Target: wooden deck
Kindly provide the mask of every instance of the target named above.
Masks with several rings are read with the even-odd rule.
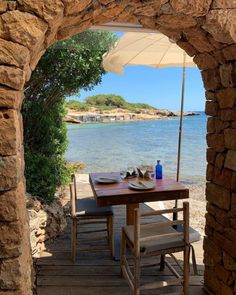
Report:
[[[119,272],[119,261],[115,261],[110,258],[108,248],[104,240],[94,242],[92,241],[80,245],[84,247],[91,248],[93,244],[97,247],[105,248],[105,251],[89,252],[78,252],[76,264],[73,264],[70,260],[70,225],[63,235],[47,245],[47,250],[43,252],[41,257],[36,260],[36,273],[37,277],[36,286],[38,295],[121,295],[131,295],[130,291],[125,279],[120,277]],[[202,240],[194,245],[195,247],[198,265],[201,275],[194,277],[191,273],[190,284],[190,295],[201,295],[205,294],[202,289],[203,285],[203,266],[202,259],[203,255],[202,246]],[[157,268],[144,268],[142,272],[142,277],[145,282],[170,278],[171,274],[169,270],[161,271]],[[125,222],[125,206],[115,206],[115,230],[116,240],[119,241],[121,227]],[[78,193],[80,197],[91,196],[91,192],[88,183],[82,181],[78,187]],[[164,294],[164,289],[160,290],[154,290],[146,291],[140,294],[147,295]],[[166,288],[166,293],[181,291],[181,286],[175,286]],[[146,205],[143,205],[144,210]],[[144,264],[147,262],[144,259]],[[181,260],[181,257],[177,257]]]

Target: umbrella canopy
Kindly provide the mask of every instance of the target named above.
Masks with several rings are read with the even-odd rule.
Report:
[[[173,67],[183,67],[181,102],[181,110],[179,130],[178,151],[176,180],[179,181],[180,173],[181,148],[182,140],[182,130],[183,120],[184,100],[185,78],[185,67],[192,67],[196,66],[192,58],[185,54],[186,53],[167,37],[160,33],[150,33],[130,32],[124,34],[113,48],[104,55],[102,64],[105,70],[119,74],[123,74],[123,67],[130,65],[144,65],[156,68]]]
[[[171,42],[168,37],[160,33],[144,33],[130,32],[124,34],[119,40],[115,46],[108,52],[104,55],[102,64],[105,70],[119,74],[123,74],[123,68],[128,65],[144,65],[149,66],[154,68],[175,67],[183,66],[183,59],[184,51],[174,43]],[[194,67],[195,65],[192,58],[186,55],[185,64],[188,67]]]

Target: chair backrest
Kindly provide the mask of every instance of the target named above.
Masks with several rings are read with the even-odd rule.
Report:
[[[74,189],[75,199],[77,199],[77,194],[76,179],[76,175],[74,174],[71,175],[71,180],[74,185]]]
[[[76,217],[76,202],[75,187],[74,183],[70,183],[70,195],[71,209],[70,211],[71,217]]]
[[[160,237],[156,236],[144,237],[143,239],[140,235],[140,226],[141,218],[144,217],[149,217],[156,216],[164,214],[183,212],[183,217],[184,218],[180,219],[179,214],[177,220],[173,220],[173,221],[166,218],[166,220],[161,222],[160,221],[156,221],[142,224],[143,227],[154,226],[155,226],[156,230],[157,228],[161,228],[163,229],[169,227],[173,227],[180,224],[183,225],[183,233],[176,231],[172,233],[168,233],[163,235],[163,237],[161,235],[160,238],[161,238],[179,236],[183,236],[183,240],[185,244],[189,244],[189,204],[188,202],[184,202],[182,208],[175,208],[162,210],[152,211],[145,212],[145,211],[141,212],[140,209],[135,209],[134,220],[134,248],[136,255],[139,255],[140,251],[140,242],[146,242],[149,240],[155,239]]]

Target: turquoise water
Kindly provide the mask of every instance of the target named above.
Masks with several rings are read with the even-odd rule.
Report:
[[[161,159],[163,166],[163,173],[172,177],[176,176],[178,137],[179,118],[169,120],[134,122],[106,123],[72,125],[68,124],[68,134],[69,144],[66,156],[66,161],[82,161],[86,166],[83,172],[116,171],[127,168],[129,166],[136,166],[142,163],[146,164],[155,164],[156,159]],[[200,116],[186,117],[184,119],[181,170],[180,177],[181,181],[196,182],[201,182],[205,181],[206,158],[206,143],[205,139],[206,131],[206,116],[200,112]]]

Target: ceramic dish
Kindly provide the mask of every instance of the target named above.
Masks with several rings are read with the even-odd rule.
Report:
[[[119,179],[115,177],[104,177],[106,176],[98,178],[97,177],[96,182],[99,183],[108,184],[115,183],[119,182]]]
[[[150,190],[154,188],[155,186],[155,184],[153,182],[149,181],[132,181],[134,182],[129,182],[129,187],[130,189],[139,190]]]

